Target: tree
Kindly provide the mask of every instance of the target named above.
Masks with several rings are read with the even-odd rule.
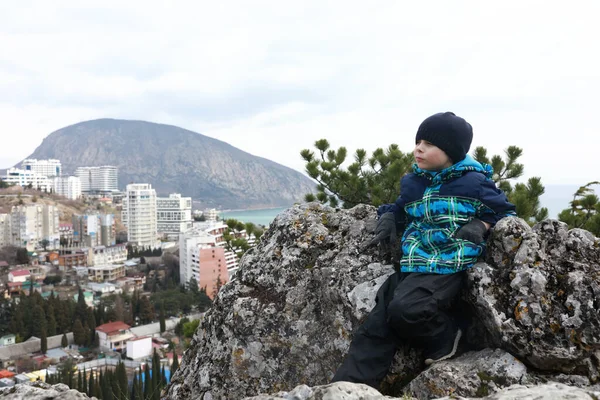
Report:
[[[573,195],[573,199],[570,203],[570,208],[563,210],[559,215],[559,220],[568,224],[570,228],[581,228],[589,231],[596,236],[600,236],[600,200],[591,186],[600,184],[598,181],[593,181],[579,188]]]
[[[68,345],[68,340],[66,334],[67,333],[63,333],[63,335],[61,339],[61,347],[66,348]]]
[[[528,180],[526,184],[522,183],[517,183],[513,188],[509,180],[521,177],[524,171],[524,166],[517,162],[522,153],[522,149],[515,146],[509,146],[505,151],[505,159],[498,155],[494,155],[490,160],[487,156],[487,150],[482,147],[477,147],[474,152],[474,158],[481,163],[490,165],[494,171],[492,178],[500,189],[504,191],[507,196],[509,201],[515,205],[517,215],[531,224],[538,222],[548,217],[548,209],[540,207],[540,196],[544,193],[545,189],[541,182],[541,178],[537,177],[533,177]]]
[[[183,331],[184,337],[188,338],[192,338],[196,331],[199,325],[200,321],[198,320],[193,320],[189,322],[188,322],[183,325]]]
[[[317,193],[305,195],[305,201],[319,201],[336,207],[341,200],[343,208],[349,208],[361,203],[377,206],[395,201],[400,192],[400,178],[412,170],[413,158],[412,153],[402,153],[394,143],[385,150],[378,147],[367,161],[367,152],[361,149],[356,151],[353,163],[346,168],[341,167],[346,160],[347,148],[341,147],[337,150],[331,150],[327,139],[322,139],[314,143],[318,154],[306,149],[301,151],[301,156],[306,162],[305,167],[309,176],[317,181]],[[509,146],[505,152],[505,157],[494,155],[490,160],[487,156],[487,150],[481,146],[475,149],[473,157],[478,161],[493,167],[494,173],[492,178],[507,195],[508,199],[516,206],[517,215],[532,224],[547,217],[547,209],[541,208],[539,198],[544,192],[544,188],[539,177],[530,178],[526,184],[518,183],[513,187],[509,181],[522,176],[525,167],[518,162],[523,150],[515,146]]]
[[[76,344],[80,346],[84,346],[86,342],[87,338],[87,336],[83,326],[80,320],[76,318],[73,328],[74,341]]]
[[[50,243],[51,242],[47,239],[44,239],[40,241],[40,244],[43,248],[45,252],[47,248]]]
[[[164,307],[164,300],[160,305],[159,317],[160,325],[160,333],[161,333],[165,332],[166,328],[165,314]]]
[[[216,297],[220,289],[223,285],[223,283],[221,279],[221,275],[219,274],[216,279],[215,282],[213,289],[213,298],[217,298]]]
[[[84,368],[82,376],[82,385],[79,390],[84,393],[88,393],[89,389],[88,386],[87,377],[87,373],[85,367]]]
[[[52,304],[48,305],[47,320],[47,332],[48,336],[52,336],[56,335],[57,326],[56,321],[54,314],[54,310]]]
[[[179,362],[177,353],[174,350],[173,352],[173,360],[171,368],[171,378],[172,380],[173,376],[179,367]]]
[[[0,189],[8,188],[10,185],[2,179],[0,177]]]
[[[16,262],[19,264],[29,264],[30,259],[29,258],[28,252],[26,248],[18,248],[16,254]]]
[[[124,321],[125,313],[125,307],[123,299],[121,296],[117,295],[115,299],[114,308],[116,321]]]
[[[46,327],[42,328],[40,339],[41,341],[41,351],[44,355],[47,351],[47,338]]]
[[[396,144],[392,144],[387,149],[377,148],[367,160],[367,152],[363,149],[356,150],[353,163],[346,168],[342,168],[347,156],[347,151],[346,147],[340,147],[337,151],[330,149],[330,144],[325,138],[314,142],[318,155],[308,149],[302,150],[300,154],[306,162],[305,168],[308,175],[318,183],[316,195],[311,193],[305,196],[305,201],[313,201],[318,200],[323,203],[328,203],[335,208],[341,200],[343,208],[349,208],[362,203],[378,206],[385,203],[392,203],[398,195],[400,178],[410,171],[413,161],[412,153],[402,153]]]
[[[154,316],[155,317],[153,308],[147,296],[143,296],[141,299],[140,304],[140,317],[141,321],[145,324],[150,323],[154,320]]]
[[[95,397],[97,394],[95,384],[96,386],[94,373],[93,369],[90,374],[89,383],[89,387],[87,393],[89,397]]]

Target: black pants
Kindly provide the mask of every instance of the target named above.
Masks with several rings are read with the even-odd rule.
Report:
[[[344,361],[337,371],[332,382],[343,381],[368,384],[376,389],[387,374],[393,360],[397,347],[402,343],[410,342],[423,346],[428,350],[434,351],[436,345],[442,341],[443,337],[456,332],[456,325],[449,311],[463,284],[465,272],[452,274],[395,273],[387,279],[377,293],[376,304],[363,324],[356,330],[348,353]]]

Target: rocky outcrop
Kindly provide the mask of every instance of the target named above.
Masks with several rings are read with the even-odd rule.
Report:
[[[51,385],[41,382],[36,382],[30,385],[26,384],[19,384],[13,387],[0,388],[0,399],[5,400],[73,400],[96,399],[96,397],[91,398],[86,395],[75,390],[69,389],[68,385],[62,384]]]
[[[337,211],[315,203],[292,207],[278,216],[264,235],[259,245],[244,256],[235,279],[222,288],[211,310],[207,313],[165,395],[174,399],[233,399],[280,392],[288,392],[301,385],[314,389],[329,382],[348,349],[353,331],[372,308],[376,290],[393,271],[376,248],[365,247],[373,234],[375,208],[360,205],[350,210]],[[434,398],[452,395],[476,398],[494,394],[514,384],[534,385],[552,381],[588,388],[598,380],[599,308],[600,257],[598,240],[584,231],[567,229],[563,223],[547,220],[531,228],[518,218],[508,218],[499,223],[490,238],[487,262],[476,265],[469,273],[469,283],[463,297],[473,316],[464,355],[425,369],[420,350],[404,347],[398,349],[393,366],[382,387],[382,393],[392,396],[411,395],[417,398]]]
[[[599,380],[600,350],[600,252],[599,241],[591,233],[578,229],[569,230],[565,223],[549,220],[538,224],[532,229],[519,219],[510,218],[500,221],[490,241],[488,263],[480,265],[469,274],[468,301],[475,307],[475,313],[484,326],[491,346],[502,348],[529,365],[543,371],[583,375],[594,381]]]
[[[261,395],[247,398],[244,400],[320,400],[324,399],[333,400],[381,400],[385,399],[392,400],[414,400],[409,396],[397,397],[385,396],[374,389],[364,385],[345,382],[338,383],[311,388],[305,385],[299,386],[289,392],[281,392],[274,395]],[[560,399],[579,400],[597,400],[600,396],[600,391],[582,389],[554,382],[533,386],[513,385],[488,396],[482,397],[464,397],[454,394],[437,400],[469,400],[476,399],[499,400],[556,400]]]
[[[177,192],[191,197],[202,206],[220,206],[226,209],[241,209],[275,207],[286,207],[303,198],[306,193],[313,191],[315,184],[299,172],[263,158],[252,155],[219,140],[174,126],[141,121],[105,119],[83,122],[60,129],[50,134],[28,158],[44,159],[49,158],[60,159],[65,173],[73,174],[76,168],[83,166],[112,165],[119,167],[119,185],[122,190],[130,182],[151,183],[159,195]]]

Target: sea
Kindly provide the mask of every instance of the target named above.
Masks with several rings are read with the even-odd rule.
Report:
[[[250,222],[256,225],[262,225],[266,227],[272,222],[277,215],[287,209],[287,207],[283,207],[281,208],[271,208],[265,209],[247,210],[227,211],[223,211],[220,213],[220,217],[225,220],[230,219],[235,219],[242,222],[246,223]]]
[[[541,206],[549,209],[549,218],[556,219],[561,211],[570,207],[569,203],[573,198],[573,193],[578,189],[580,185],[564,184],[566,185],[545,185],[545,192],[540,199]],[[268,226],[278,214],[287,209],[286,206],[282,208],[275,208],[251,210],[225,211],[221,212],[221,217],[225,219],[234,219],[245,222],[251,222],[257,225],[261,225]],[[600,195],[600,186],[596,185],[591,187],[595,190],[596,194]]]

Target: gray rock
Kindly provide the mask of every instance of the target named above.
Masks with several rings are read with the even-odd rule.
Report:
[[[246,398],[245,400],[337,400],[359,400],[398,399],[391,397],[385,396],[378,391],[366,385],[346,382],[337,382],[332,384],[319,386],[314,388],[310,388],[304,385],[296,388],[289,393],[281,393],[276,396],[262,395]],[[410,400],[405,397],[404,400]]]
[[[502,348],[521,359],[525,363],[543,371],[583,375],[594,381],[598,380],[598,370],[600,338],[600,250],[598,239],[588,232],[577,229],[569,231],[564,223],[551,220],[544,221],[531,228],[522,220],[515,218],[506,218],[498,223],[489,241],[488,264],[480,263],[469,272],[469,289],[466,298],[474,307],[477,321],[482,324],[492,346]]]
[[[257,247],[245,254],[235,279],[222,288],[213,306],[205,316],[168,390],[168,396],[175,399],[198,399],[208,393],[215,399],[238,398],[255,394],[288,391],[300,384],[319,385],[328,383],[347,352],[353,331],[370,310],[378,287],[394,271],[390,265],[381,265],[377,248],[365,248],[365,243],[371,238],[375,211],[373,207],[361,205],[349,210],[338,211],[315,202],[290,208],[275,219]],[[399,351],[397,358],[401,374],[391,375],[390,384],[407,376],[417,376],[423,361],[417,358],[419,353],[406,348]]]
[[[486,349],[478,352],[468,352],[454,359],[435,364],[423,372],[409,383],[406,392],[419,399],[436,398],[451,395],[470,397],[482,397],[514,384],[525,383],[533,379],[528,376],[527,367],[513,356],[502,350]]]
[[[42,382],[36,382],[31,384],[18,384],[12,387],[0,388],[0,399],[7,400],[51,400],[55,399],[66,400],[73,400],[96,399],[96,397],[89,398],[86,394],[81,393],[76,390],[70,389],[67,385],[63,384],[50,385]]]
[[[349,210],[337,210],[315,203],[293,206],[275,219],[257,247],[244,254],[236,278],[223,287],[199,327],[165,395],[172,399],[234,399],[275,392],[270,398],[311,398],[319,387],[340,388],[327,385],[348,350],[352,334],[372,308],[375,292],[392,271],[392,266],[384,264],[377,249],[366,245],[373,235],[374,207],[360,205]],[[585,387],[598,381],[600,322],[598,312],[600,292],[598,239],[583,230],[571,230],[557,221],[545,221],[531,228],[519,218],[506,218],[497,225],[490,239],[487,260],[470,269],[464,297],[474,316],[474,325],[468,332],[469,344],[479,351],[487,347],[500,349],[467,354],[437,365],[424,372],[421,350],[404,346],[398,349],[394,362],[380,389],[384,395],[401,396],[405,389],[422,399],[449,394],[453,383],[462,396],[473,396],[498,391],[514,383],[533,384],[556,380],[572,385]],[[536,368],[528,372],[525,365]]]

